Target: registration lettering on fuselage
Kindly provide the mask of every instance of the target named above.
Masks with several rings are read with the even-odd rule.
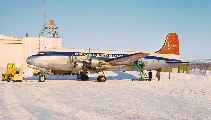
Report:
[[[101,57],[122,57],[125,55],[121,54],[111,54],[97,53],[90,53],[90,56]],[[75,56],[88,56],[88,53],[75,53]]]

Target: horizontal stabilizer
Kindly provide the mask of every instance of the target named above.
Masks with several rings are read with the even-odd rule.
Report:
[[[178,61],[166,61],[166,63],[190,63],[188,62],[184,62],[180,61],[182,62]]]

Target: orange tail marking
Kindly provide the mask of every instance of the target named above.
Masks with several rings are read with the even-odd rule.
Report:
[[[179,48],[179,42],[178,35],[175,33],[169,33],[166,38],[166,40],[162,48],[158,51],[155,53],[164,54],[171,54],[180,55]]]
[[[133,57],[143,57],[149,54],[150,53],[140,53],[133,55]]]

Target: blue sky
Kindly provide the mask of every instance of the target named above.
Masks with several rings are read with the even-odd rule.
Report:
[[[56,24],[59,28],[58,32],[63,40],[63,48],[78,48],[87,49],[89,48],[94,49],[109,50],[154,52],[160,49],[163,46],[167,33],[177,33],[179,37],[181,59],[185,60],[198,59],[204,59],[211,58],[211,0],[132,0],[46,0],[46,23],[48,23],[49,19],[54,19]],[[3,34],[20,38],[25,36],[26,32],[31,37],[38,37],[44,23],[43,0],[0,0],[0,34]]]

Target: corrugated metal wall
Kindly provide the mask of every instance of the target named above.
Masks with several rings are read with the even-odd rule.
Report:
[[[10,44],[0,44],[0,67],[6,67],[7,65],[7,63],[16,63],[16,67],[21,67],[22,61],[20,58],[22,58],[22,44],[12,44],[8,43]]]
[[[22,42],[21,38],[18,38],[5,35],[0,34],[0,66],[1,68],[5,68],[7,65],[7,63],[16,63],[16,67],[19,67],[19,69],[22,65],[22,60],[19,58],[22,58]]]
[[[40,37],[40,50],[52,48],[62,48],[62,39],[60,38],[52,38],[54,37],[50,38]]]

